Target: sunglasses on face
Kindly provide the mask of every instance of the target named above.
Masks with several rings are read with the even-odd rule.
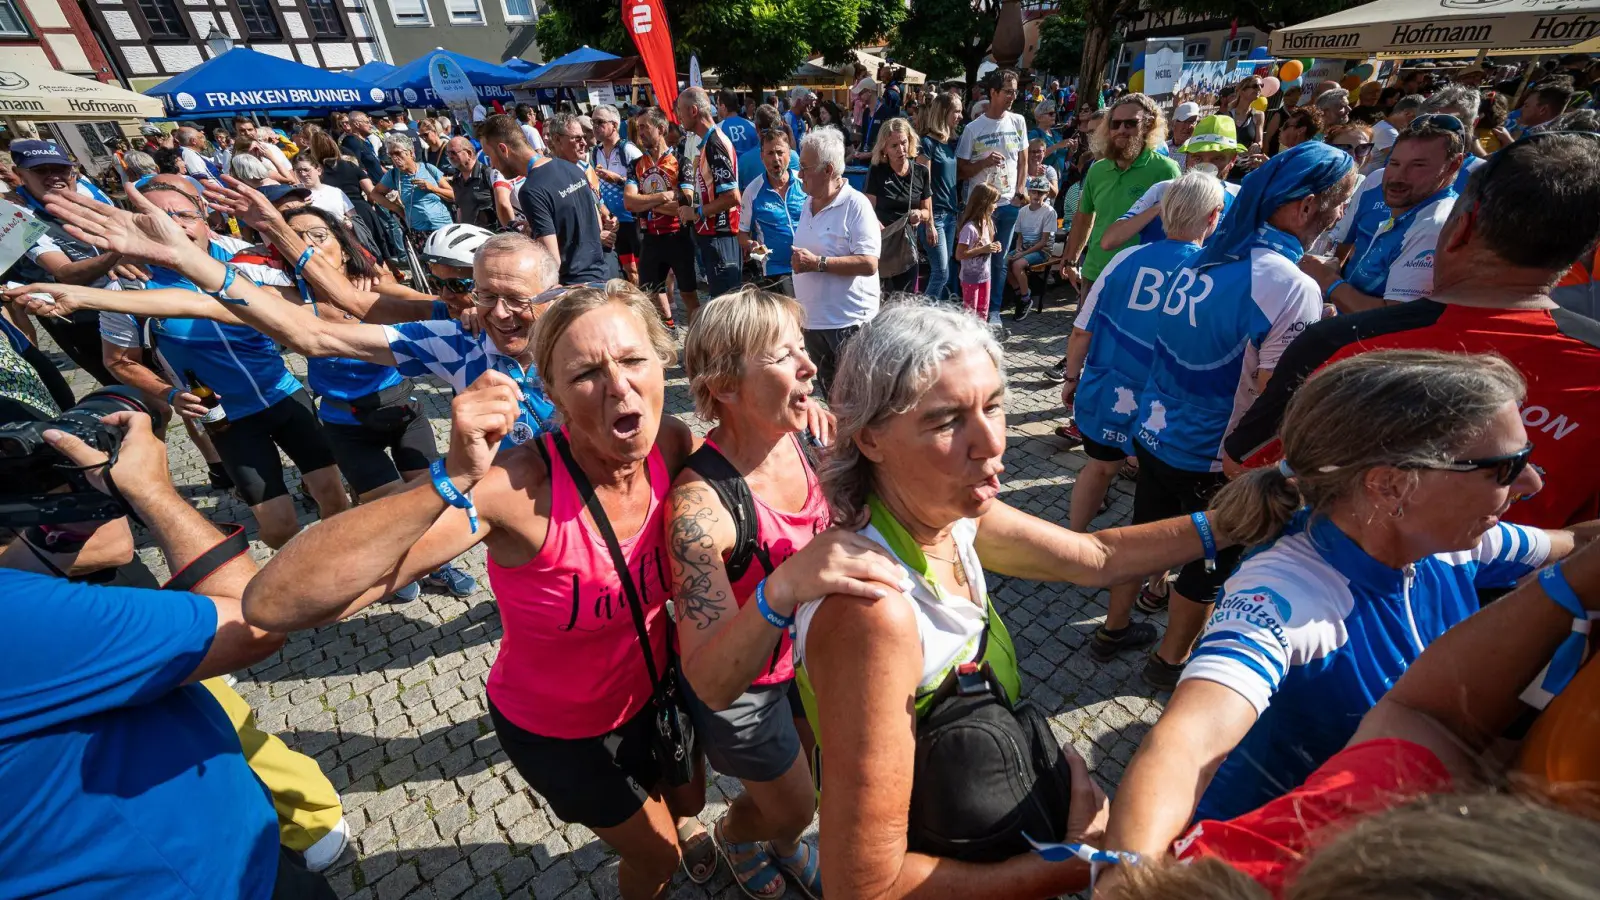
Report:
[[[1455,460],[1449,463],[1438,465],[1416,467],[1428,470],[1458,472],[1493,471],[1495,481],[1499,486],[1508,487],[1514,484],[1527,467],[1534,447],[1530,441],[1524,448],[1512,453],[1487,457]]]
[[[1343,150],[1356,158],[1361,158],[1367,156],[1372,151],[1374,144],[1369,142],[1355,144],[1339,143],[1332,144],[1337,148]]]
[[[1126,129],[1133,130],[1137,130],[1142,124],[1142,118],[1136,117],[1131,119],[1121,119],[1113,118],[1108,121],[1108,128],[1113,131]]]
[[[446,278],[441,278],[437,276],[430,276],[437,288],[456,294],[468,294],[472,292],[474,287],[474,281],[471,277],[461,278],[456,277]]]

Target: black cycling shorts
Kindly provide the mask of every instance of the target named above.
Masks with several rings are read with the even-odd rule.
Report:
[[[1126,459],[1127,453],[1119,446],[1100,443],[1091,439],[1085,435],[1082,442],[1085,454],[1091,459],[1104,462],[1121,462]]]
[[[551,811],[562,821],[597,829],[620,826],[639,811],[662,781],[663,770],[655,754],[653,739],[654,705],[647,703],[644,709],[612,731],[590,738],[565,739],[542,736],[528,731],[506,719],[490,697],[487,705],[501,747],[528,785],[548,802]]]
[[[640,231],[636,220],[618,221],[613,248],[620,260],[637,259],[640,254],[641,244]]]
[[[364,424],[323,423],[341,472],[352,490],[359,496],[401,479],[403,473],[426,470],[439,455],[432,429],[418,402],[410,401],[417,414],[407,424],[396,427],[376,427]]]
[[[675,275],[677,289],[681,292],[696,292],[698,288],[696,269],[696,249],[691,235],[687,230],[668,235],[643,233],[639,258],[639,283],[646,290],[665,291],[668,272]]]
[[[244,502],[252,507],[288,493],[278,452],[281,447],[304,475],[336,464],[333,450],[313,407],[309,394],[302,389],[263,410],[229,422],[227,429],[209,434],[224,467],[236,485]]]
[[[1206,510],[1212,498],[1227,482],[1227,477],[1219,472],[1193,472],[1176,468],[1163,462],[1135,439],[1134,444],[1139,465],[1133,507],[1132,524],[1141,524]],[[1215,602],[1218,592],[1239,561],[1243,548],[1220,550],[1214,571],[1207,571],[1202,560],[1191,561],[1182,568],[1174,586],[1178,593],[1188,599],[1205,603]]]

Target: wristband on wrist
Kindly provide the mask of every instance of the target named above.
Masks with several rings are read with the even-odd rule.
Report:
[[[450,506],[465,510],[468,516],[471,533],[478,531],[478,519],[475,508],[470,496],[464,494],[456,488],[446,471],[445,458],[438,458],[430,466],[430,476],[435,490]]]
[[[181,392],[181,388],[175,386],[169,389],[165,396],[165,402],[168,406],[172,406],[174,403],[174,398]]]
[[[1541,688],[1551,696],[1558,694],[1573,680],[1585,659],[1591,625],[1589,613],[1565,576],[1562,562],[1541,571],[1539,578],[1540,587],[1555,604],[1574,617],[1570,632],[1558,647],[1537,682]]]
[[[788,629],[793,623],[794,619],[792,615],[787,617],[777,614],[768,603],[765,592],[766,579],[764,578],[756,585],[755,594],[758,611],[772,625],[781,629]]]
[[[248,301],[241,298],[235,298],[227,296],[227,292],[237,279],[238,271],[232,263],[224,263],[225,269],[225,277],[220,287],[209,294],[222,302],[235,305],[248,305]]]
[[[1191,519],[1198,533],[1203,545],[1205,557],[1204,567],[1207,572],[1214,572],[1217,564],[1217,548],[1212,529],[1206,514],[1202,512],[1191,513]]]
[[[316,247],[312,246],[307,246],[294,265],[294,275],[298,278],[302,276],[304,269],[312,257],[316,255],[317,251]]]
[[[1331,301],[1333,293],[1341,286],[1348,284],[1347,280],[1340,278],[1334,281],[1327,289],[1324,293],[1324,299]]]

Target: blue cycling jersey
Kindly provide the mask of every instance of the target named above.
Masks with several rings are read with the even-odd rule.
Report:
[[[760,139],[754,123],[742,117],[736,115],[719,121],[718,126],[728,138],[734,149],[734,153],[739,157],[752,150],[759,151],[760,145]]]
[[[1296,237],[1265,224],[1242,259],[1184,269],[1172,278],[1163,299],[1150,375],[1140,399],[1141,419],[1136,431],[1138,441],[1161,461],[1178,469],[1194,472],[1220,471],[1221,441],[1254,399],[1257,372],[1274,368],[1284,349],[1306,326],[1321,317],[1322,297],[1316,281],[1296,267],[1304,251]]]
[[[1247,557],[1228,581],[1181,680],[1208,680],[1234,689],[1254,707],[1259,718],[1220,767],[1200,801],[1197,818],[1225,820],[1252,810],[1292,789],[1348,742],[1362,719],[1428,645],[1479,608],[1477,589],[1506,587],[1543,564],[1551,551],[1548,534],[1541,530],[1499,522],[1471,550],[1431,555],[1401,570],[1375,560],[1328,519],[1302,512],[1283,534]]]
[[[1159,204],[1165,193],[1175,179],[1155,183],[1149,188],[1118,221],[1132,218]],[[1158,213],[1139,233],[1138,238],[1140,244],[1152,244],[1167,238],[1161,217]],[[1241,187],[1238,183],[1223,181],[1222,185],[1224,194],[1222,216],[1227,215]]]
[[[1104,269],[1081,306],[1074,326],[1093,334],[1074,402],[1074,418],[1081,432],[1091,441],[1120,448],[1132,456],[1132,426],[1139,409],[1138,396],[1148,378],[1163,296],[1173,277],[1190,263],[1202,248],[1198,244],[1164,239],[1154,244],[1136,245],[1120,251]]]
[[[225,324],[205,319],[163,318],[151,323],[158,350],[174,373],[191,370],[219,396],[228,419],[237,420],[266,409],[304,388],[284,363],[278,347],[262,333],[248,326]],[[146,289],[180,288],[199,292],[197,286],[175,271],[152,265]],[[212,257],[226,262],[247,243],[231,238],[213,238],[209,249]]]
[[[764,171],[743,189],[745,207],[741,214],[740,227],[770,250],[765,270],[768,277],[792,273],[791,258],[795,227],[799,222],[806,197],[797,177],[791,174],[786,191],[782,197],[768,182]]]
[[[1396,301],[1408,301],[1431,295],[1433,280],[1433,260],[1440,232],[1454,205],[1456,193],[1453,187],[1446,187],[1400,215],[1385,219],[1363,249],[1353,256],[1345,269],[1345,277],[1352,286],[1366,295]]]
[[[319,414],[322,421],[333,424],[356,425],[360,422],[345,406],[352,401],[400,384],[405,378],[393,367],[348,358],[330,357],[307,357],[307,379],[313,391],[319,395],[345,401],[340,404],[319,404]],[[302,297],[316,310],[316,305],[305,279],[296,279]]]
[[[1363,253],[1380,226],[1389,218],[1390,210],[1385,201],[1382,186],[1384,170],[1380,169],[1366,176],[1348,203],[1344,213],[1332,229],[1331,236],[1336,244],[1353,244],[1351,259],[1357,259]]]
[[[519,384],[524,395],[518,420],[512,431],[502,442],[501,447],[515,446],[556,428],[553,405],[546,396],[537,371],[532,365],[525,368],[515,359],[502,354],[487,336],[474,336],[462,329],[460,323],[452,320],[408,322],[384,327],[400,374],[415,377],[430,373],[444,380],[459,394],[491,367],[509,376]]]

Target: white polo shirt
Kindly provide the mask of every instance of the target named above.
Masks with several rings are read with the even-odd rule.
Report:
[[[863,194],[844,182],[835,198],[823,209],[813,215],[813,199],[804,201],[792,245],[829,258],[860,255],[878,257],[881,253],[881,227],[870,203]],[[881,301],[878,275],[854,276],[820,272],[806,272],[793,275],[795,295],[807,312],[807,330],[831,330],[863,325],[877,314]]]

